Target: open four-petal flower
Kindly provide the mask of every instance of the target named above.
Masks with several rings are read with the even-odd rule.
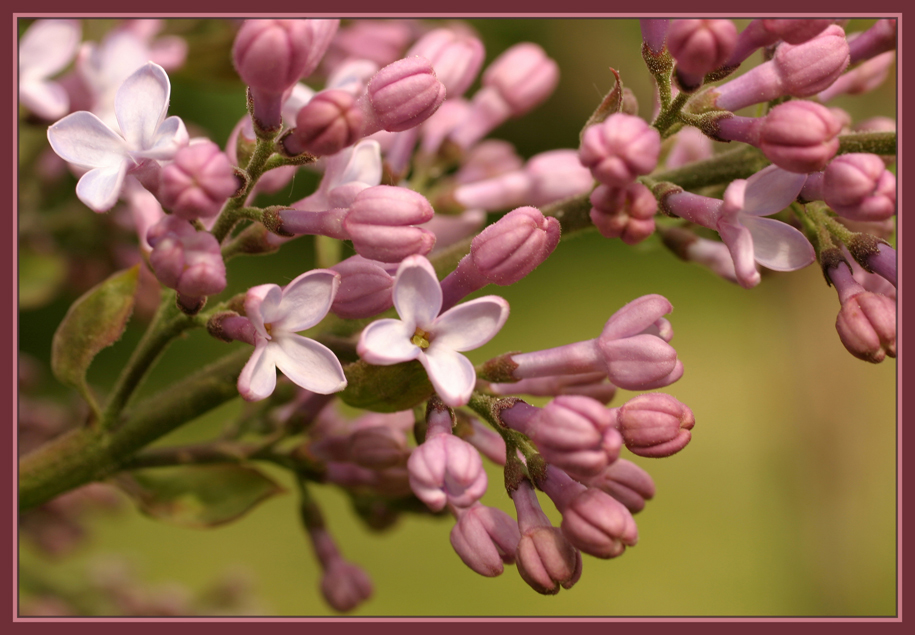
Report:
[[[245,302],[245,313],[255,329],[255,351],[238,377],[238,390],[243,398],[250,401],[262,400],[272,394],[276,384],[276,368],[280,369],[292,382],[314,393],[329,394],[343,390],[347,383],[341,364],[332,351],[322,344],[298,334],[320,322],[328,312],[340,282],[340,275],[330,270],[317,269],[300,275],[284,288],[271,284],[259,285],[248,290]]]
[[[480,347],[492,339],[505,323],[509,313],[508,302],[497,296],[485,296],[454,307],[439,315],[442,304],[441,286],[429,261],[421,256],[410,256],[401,263],[396,274],[393,290],[393,301],[400,319],[383,319],[374,322],[364,329],[357,347],[358,354],[368,363],[378,365],[389,365],[417,359],[424,367],[435,390],[446,405],[456,407],[468,403],[477,378],[472,363],[460,353]]]
[[[127,174],[149,162],[172,159],[177,150],[188,144],[188,134],[181,119],[176,117],[165,118],[170,94],[170,84],[167,74],[160,66],[150,62],[137,70],[120,86],[115,101],[115,112],[121,133],[114,131],[95,115],[86,111],[73,112],[48,128],[48,139],[55,152],[69,163],[89,169],[79,180],[76,190],[79,199],[96,212],[108,211],[116,202]]]

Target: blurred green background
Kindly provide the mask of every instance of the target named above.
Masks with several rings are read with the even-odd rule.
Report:
[[[758,287],[747,291],[673,257],[655,237],[634,248],[590,232],[563,241],[550,259],[521,283],[496,291],[510,302],[512,314],[505,328],[489,345],[468,354],[476,364],[508,350],[536,350],[596,336],[609,316],[628,301],[648,293],[661,293],[673,303],[674,344],[686,370],[683,379],[665,390],[693,409],[696,419],[692,443],[678,455],[660,461],[627,456],[652,473],[659,493],[636,518],[641,541],[617,560],[603,561],[585,556],[582,579],[571,589],[546,598],[529,589],[512,566],[498,579],[482,578],[464,566],[449,546],[451,520],[404,516],[392,530],[373,534],[356,520],[344,495],[329,486],[314,488],[344,556],[366,568],[375,585],[375,595],[352,614],[359,616],[888,616],[896,614],[897,435],[895,359],[874,366],[853,358],[840,343],[834,327],[839,301],[815,265],[795,273],[766,276]],[[201,532],[155,523],[132,510],[92,519],[87,542],[66,559],[47,559],[22,542],[20,562],[63,584],[78,585],[90,564],[115,553],[125,557],[152,583],[174,582],[199,590],[229,569],[250,574],[266,615],[333,615],[318,593],[319,571],[298,521],[294,493],[271,499],[234,524]],[[613,81],[607,67],[616,68],[640,101],[642,117],[650,116],[653,90],[639,53],[640,37],[637,21],[611,19],[496,19],[470,21],[482,36],[490,60],[517,41],[536,41],[559,62],[562,75],[558,90],[548,102],[524,118],[506,123],[490,136],[511,140],[524,157],[549,149],[576,147],[581,126]],[[221,145],[244,112],[244,90],[232,74],[228,56],[234,26],[227,21],[169,21],[169,31],[187,35],[191,50],[186,68],[172,74],[172,114],[179,115]],[[230,262],[228,294],[263,282],[285,283],[311,266],[314,256],[306,239],[289,243],[277,255]],[[142,389],[147,395],[228,347],[197,330],[169,349]],[[20,312],[20,349],[43,361],[49,358],[51,335],[75,296],[64,290],[54,299]],[[135,319],[120,343],[98,355],[89,373],[94,386],[109,387],[142,331]],[[857,120],[876,115],[895,117],[895,85],[892,81],[877,91],[861,97],[834,100]],[[239,398],[163,440],[176,443],[209,438],[242,407]],[[44,128],[24,123],[20,128],[20,161],[32,162]],[[513,513],[498,469],[489,469],[490,488],[483,502]],[[87,23],[87,39],[112,26],[110,20]],[[557,525],[560,519],[544,496],[543,507]],[[861,30],[873,21],[851,21],[846,30]],[[295,182],[306,194],[314,182],[306,177]],[[619,405],[632,396],[621,390],[611,405]],[[64,388],[49,388],[50,396],[68,397]]]

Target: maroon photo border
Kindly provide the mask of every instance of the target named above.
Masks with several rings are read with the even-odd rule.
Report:
[[[269,3],[270,13],[253,12],[254,5],[238,0],[163,0],[143,6],[110,0],[86,0],[79,3],[65,0],[12,0],[10,24],[12,64],[4,69],[6,84],[14,89],[4,104],[13,128],[9,170],[5,170],[11,199],[9,251],[2,265],[10,274],[0,276],[0,294],[10,300],[9,313],[3,312],[2,323],[10,336],[2,339],[0,372],[11,388],[10,451],[9,485],[2,489],[5,505],[12,517],[2,531],[9,532],[9,577],[3,581],[10,586],[11,624],[16,632],[41,633],[66,629],[67,635],[86,635],[126,628],[130,635],[143,635],[166,628],[175,635],[243,634],[260,623],[289,632],[349,633],[370,631],[375,635],[417,633],[424,629],[439,635],[451,635],[468,628],[487,633],[519,629],[526,635],[553,633],[564,623],[574,624],[579,633],[652,632],[676,628],[678,633],[756,633],[777,628],[784,635],[817,633],[841,634],[875,629],[901,631],[908,597],[903,583],[906,560],[902,549],[905,521],[903,494],[915,471],[903,472],[904,424],[903,396],[911,382],[903,378],[902,316],[915,314],[900,286],[915,262],[906,263],[902,256],[904,205],[902,195],[903,171],[902,146],[899,142],[898,241],[900,289],[898,293],[897,426],[898,434],[897,543],[898,565],[897,612],[895,618],[548,618],[265,618],[18,618],[16,582],[16,397],[17,308],[16,141],[16,118],[18,99],[15,83],[17,56],[16,18],[43,15],[58,17],[235,17],[307,15],[387,16],[398,14],[403,17],[648,17],[648,13],[620,13],[613,10],[627,5],[609,0],[566,0],[560,3],[541,0],[462,0],[453,3],[410,0],[389,0],[383,3],[364,0],[335,0],[332,11],[323,11],[315,0],[275,0]],[[751,3],[717,0],[694,0],[685,4],[674,0],[656,0],[649,8],[658,17],[761,17],[791,14],[810,16],[818,14],[848,17],[898,17],[899,23],[897,122],[899,136],[905,138],[903,101],[913,104],[915,99],[902,100],[909,90],[915,90],[915,81],[903,86],[902,64],[915,69],[911,49],[903,51],[903,0],[888,0],[863,7],[848,0],[819,1],[775,0]]]

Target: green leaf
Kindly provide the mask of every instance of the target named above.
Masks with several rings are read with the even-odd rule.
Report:
[[[343,367],[348,384],[344,391],[338,394],[343,402],[353,407],[384,413],[396,412],[409,409],[427,400],[435,392],[422,365],[416,360],[385,366],[374,366],[361,360]]]
[[[62,383],[75,387],[98,414],[98,407],[86,382],[86,371],[98,352],[114,343],[121,337],[134,306],[134,296],[137,287],[139,264],[127,270],[115,274],[88,291],[71,306],[54,335],[52,343],[51,364],[53,373]]]
[[[232,464],[145,468],[116,476],[115,484],[132,498],[142,513],[150,517],[173,525],[190,528],[207,528],[227,523],[237,519],[271,496],[285,492],[284,488],[254,468]]]

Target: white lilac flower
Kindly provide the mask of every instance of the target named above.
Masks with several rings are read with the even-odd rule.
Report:
[[[272,394],[276,384],[276,368],[280,370],[295,384],[314,393],[329,394],[343,390],[347,383],[341,364],[332,351],[325,346],[297,333],[317,325],[328,313],[340,281],[340,276],[333,271],[317,269],[301,275],[284,288],[274,284],[259,285],[248,290],[245,302],[245,313],[255,329],[255,350],[238,378],[238,390],[243,398],[250,401],[262,400]]]
[[[19,101],[33,113],[43,119],[54,120],[66,114],[69,107],[69,100],[66,90],[58,83],[49,79],[67,66],[75,55],[81,36],[81,27],[79,22],[74,20],[36,20],[24,33],[19,44]]]
[[[364,330],[357,347],[358,354],[368,363],[378,365],[389,365],[417,359],[424,367],[435,390],[446,405],[456,407],[468,403],[477,378],[472,363],[460,353],[480,347],[492,339],[505,323],[509,313],[508,302],[497,296],[485,296],[454,307],[439,315],[442,304],[442,290],[431,264],[423,256],[410,256],[401,263],[396,274],[393,291],[393,301],[400,319],[383,319],[372,323]]]
[[[114,205],[121,191],[126,175],[162,160],[170,160],[177,151],[188,143],[188,135],[181,118],[166,117],[170,93],[170,81],[162,67],[150,62],[140,68],[124,81],[117,94],[115,102],[115,112],[121,133],[113,130],[94,114],[86,111],[73,112],[48,128],[48,139],[55,152],[69,163],[89,170],[79,180],[76,190],[78,198],[96,212],[106,211]]]

